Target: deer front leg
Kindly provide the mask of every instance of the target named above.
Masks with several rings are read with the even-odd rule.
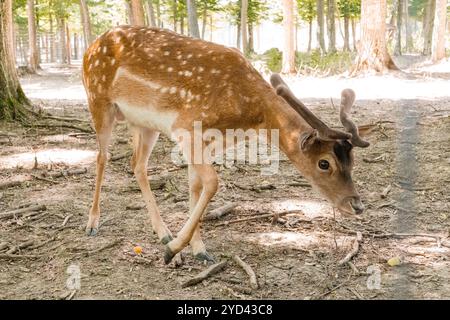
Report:
[[[214,262],[214,258],[206,251],[206,247],[201,238],[200,227],[200,223],[198,223],[191,239],[190,243],[194,257],[198,260],[203,261]],[[200,178],[194,170],[189,170],[189,174],[190,204],[190,214],[192,214],[198,202],[202,188],[202,183]]]
[[[186,247],[193,237],[194,234],[199,226],[199,222],[209,202],[217,191],[218,187],[218,179],[217,174],[212,165],[201,164],[189,165],[189,176],[191,177],[196,175],[200,179],[202,186],[200,196],[188,220],[179,233],[176,238],[171,241],[167,244],[164,260],[167,265],[176,254]],[[194,239],[194,243],[197,247],[196,250],[204,250],[204,245],[200,245],[198,239]]]

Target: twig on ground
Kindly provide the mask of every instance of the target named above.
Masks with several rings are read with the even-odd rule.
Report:
[[[224,260],[220,262],[213,265],[212,265],[203,271],[198,274],[193,278],[181,284],[181,287],[184,288],[197,284],[203,281],[213,275],[224,269],[227,263],[227,260]]]
[[[68,222],[71,218],[72,216],[73,218],[73,214],[70,214],[66,216],[62,224],[60,225],[64,227]]]
[[[128,157],[131,156],[132,152],[133,151],[127,151],[127,152],[115,155],[110,158],[110,161],[117,161]]]
[[[0,259],[10,260],[23,259],[36,259],[42,257],[42,255],[24,255],[8,254],[4,253],[6,254],[0,254]]]
[[[246,272],[249,277],[250,284],[253,289],[258,289],[259,285],[258,284],[256,275],[252,268],[238,256],[234,254],[233,259],[245,272]]]
[[[215,209],[209,212],[203,219],[203,221],[206,221],[218,219],[234,210],[238,205],[237,203],[230,203]]]
[[[4,250],[4,249],[8,248],[8,243],[6,242],[1,242],[0,245],[0,251]]]
[[[131,204],[126,206],[126,210],[140,210],[146,207],[145,204]]]
[[[292,211],[288,211],[277,213],[264,214],[255,216],[251,216],[251,217],[233,220],[217,224],[216,226],[223,226],[242,222],[251,221],[267,218],[273,217],[277,215],[279,217],[289,214],[303,212],[299,210],[294,210]],[[301,220],[301,222],[312,222],[309,220]]]
[[[31,206],[19,209],[13,210],[8,212],[0,213],[0,220],[5,219],[14,218],[22,215],[29,212],[36,211],[36,212],[46,210],[46,206],[44,205],[33,205],[35,206]]]
[[[23,243],[18,245],[19,246],[14,246],[9,249],[6,253],[11,255],[22,249],[32,246],[34,244],[34,240],[30,240]]]
[[[24,124],[25,127],[36,128],[63,128],[72,129],[87,133],[93,133],[93,130],[90,128],[84,128],[79,126],[63,123],[59,123],[57,124],[31,124],[33,125]]]
[[[358,253],[359,249],[360,242],[362,241],[362,233],[358,231],[356,235],[356,237],[353,243],[352,250],[342,259],[338,262],[339,267],[340,266],[348,262]]]
[[[392,185],[390,184],[385,188],[384,188],[380,195],[381,198],[384,199],[385,199],[391,190],[392,189]]]
[[[17,180],[15,181],[8,181],[0,183],[0,190],[14,187],[19,186],[24,182],[27,180]]]
[[[123,238],[120,238],[97,249],[80,253],[77,253],[77,255],[89,256],[90,255],[95,254],[104,250],[111,248],[115,246],[123,241]]]

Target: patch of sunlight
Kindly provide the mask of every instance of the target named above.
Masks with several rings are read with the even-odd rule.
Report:
[[[332,213],[330,207],[325,201],[307,200],[301,199],[303,200],[288,199],[290,200],[277,201],[271,202],[272,211],[277,213],[279,212],[288,211],[299,210],[303,212],[305,216],[311,219],[321,216],[328,216]]]
[[[251,234],[244,236],[244,240],[264,246],[279,246],[302,250],[306,250],[314,248],[332,248],[336,245],[332,236],[321,237],[319,234],[314,234],[309,231],[304,231],[302,232],[268,232]],[[339,248],[346,248],[351,246],[352,237],[341,236],[336,238],[336,242]]]
[[[69,165],[76,165],[92,163],[95,160],[96,152],[92,150],[68,149],[52,148],[54,149],[47,149],[7,155],[0,157],[0,169],[9,169],[19,167],[30,169],[34,166],[36,157],[38,165],[45,165],[53,163],[63,163]]]

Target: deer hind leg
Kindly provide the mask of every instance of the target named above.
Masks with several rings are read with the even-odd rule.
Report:
[[[199,222],[209,202],[217,191],[218,185],[218,181],[217,174],[212,165],[204,164],[195,164],[189,166],[189,177],[197,176],[201,180],[202,187],[199,198],[192,211],[188,220],[182,228],[177,237],[168,243],[166,247],[166,251],[164,256],[164,260],[166,264],[170,262],[175,255],[188,245],[188,243],[192,240],[194,233],[198,232],[196,237],[199,237]],[[194,244],[198,244],[198,239],[194,239]]]
[[[89,214],[88,222],[86,228],[86,234],[89,236],[95,236],[98,232],[100,213],[100,196],[101,190],[107,158],[108,147],[114,125],[115,111],[110,103],[99,100],[98,102],[90,102],[90,107],[95,128],[98,146],[98,151],[96,163],[96,178],[94,195],[92,205]]]
[[[214,258],[206,251],[206,248],[201,238],[200,229],[200,223],[198,223],[192,236],[190,243],[194,257],[198,260],[203,261],[214,262]],[[190,199],[190,214],[192,214],[198,202],[202,188],[202,182],[198,174],[196,174],[194,170],[189,170],[189,177]]]
[[[172,234],[163,221],[160,215],[153,192],[151,190],[148,179],[147,170],[148,160],[156,143],[160,132],[144,128],[134,128],[133,131],[134,153],[131,159],[131,165],[140,188],[149,213],[152,227],[161,242],[165,244],[173,239]]]

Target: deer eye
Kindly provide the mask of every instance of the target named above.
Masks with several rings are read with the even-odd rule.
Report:
[[[318,165],[321,170],[328,170],[330,165],[328,161],[326,160],[319,160]]]

